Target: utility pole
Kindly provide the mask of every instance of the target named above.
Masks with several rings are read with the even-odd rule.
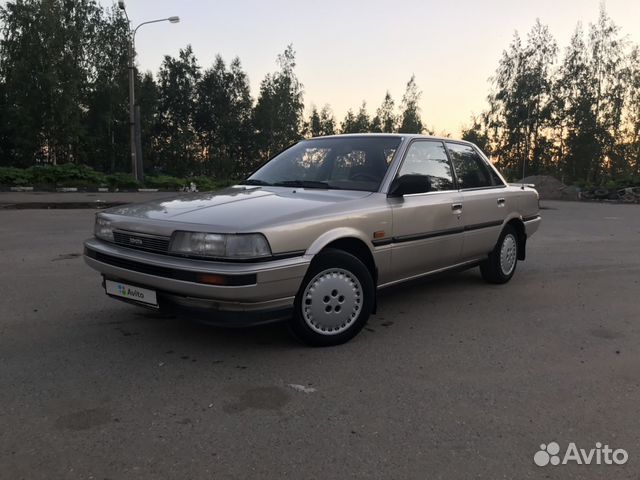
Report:
[[[181,20],[178,16],[174,16],[140,23],[135,29],[131,29],[131,22],[127,13],[124,0],[120,0],[117,5],[124,13],[129,25],[128,52],[129,99],[130,146],[131,164],[131,169],[133,177],[138,181],[143,182],[144,176],[140,144],[140,134],[139,130],[140,118],[139,108],[136,116],[135,93],[135,78],[136,74],[135,65],[135,58],[136,54],[135,47],[135,35],[140,27],[147,24],[169,21],[171,23],[177,23]]]
[[[130,134],[130,144],[131,166],[132,175],[136,180],[141,181],[142,179],[140,174],[139,176],[138,168],[136,142],[135,104],[135,63],[135,54],[132,34],[130,34],[128,45],[129,67],[128,65],[129,85],[129,112]]]

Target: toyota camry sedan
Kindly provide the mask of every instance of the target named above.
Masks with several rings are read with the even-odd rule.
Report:
[[[393,134],[356,134],[306,139],[285,150],[237,185],[212,193],[188,194],[169,199],[113,208],[96,215],[95,236],[85,242],[84,259],[102,275],[104,288],[108,296],[138,306],[175,312],[215,325],[242,326],[286,320],[295,336],[312,346],[338,345],[356,336],[376,309],[376,292],[383,288],[447,270],[478,266],[485,281],[502,285],[513,277],[518,261],[524,260],[527,241],[540,225],[537,191],[529,186],[510,186],[476,146],[468,142],[417,135]]]

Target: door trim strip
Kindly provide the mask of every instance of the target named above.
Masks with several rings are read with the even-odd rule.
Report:
[[[459,234],[467,231],[471,231],[499,226],[503,224],[503,221],[494,221],[490,222],[487,222],[441,230],[415,234],[396,236],[389,238],[372,240],[372,244],[377,247],[392,244],[402,243],[422,240],[430,238],[445,236]]]

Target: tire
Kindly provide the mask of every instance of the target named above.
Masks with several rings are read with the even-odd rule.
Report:
[[[294,313],[290,323],[290,331],[301,341],[312,346],[331,346],[345,343],[358,334],[367,322],[374,305],[375,285],[368,268],[356,257],[342,250],[328,249],[318,254],[312,263],[303,281],[294,303]]]
[[[509,281],[515,273],[519,251],[518,236],[516,230],[508,224],[503,230],[494,249],[489,255],[487,259],[480,264],[480,271],[484,280],[493,284],[503,284]]]
[[[609,194],[609,190],[605,188],[597,188],[593,193],[595,197],[599,199],[603,199],[607,198]]]

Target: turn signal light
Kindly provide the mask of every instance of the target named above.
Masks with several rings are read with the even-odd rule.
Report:
[[[224,275],[212,273],[196,273],[196,281],[199,283],[220,286],[240,286],[255,285],[257,282],[257,278],[256,274],[228,275]]]
[[[229,284],[228,277],[218,274],[200,273],[197,277],[198,282],[201,283],[213,285],[219,285],[223,286]]]

